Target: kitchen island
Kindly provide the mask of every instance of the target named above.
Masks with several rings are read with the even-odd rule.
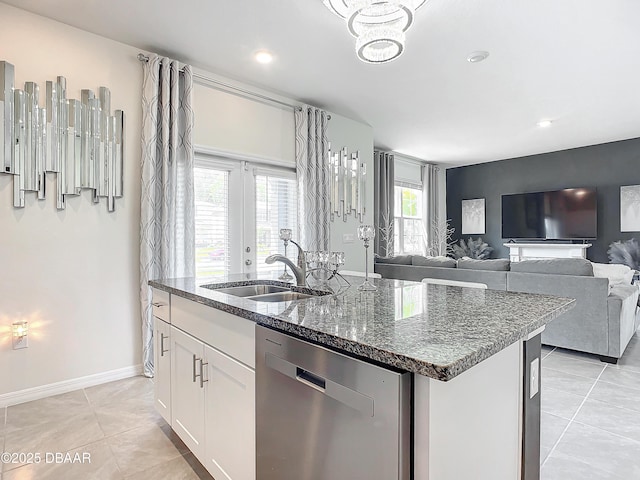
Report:
[[[412,478],[423,480],[476,479],[498,480],[535,479],[538,474],[539,414],[539,335],[546,324],[572,307],[575,300],[549,296],[423,284],[408,281],[376,279],[377,292],[361,292],[354,286],[336,295],[325,295],[287,302],[261,302],[219,292],[215,289],[255,283],[256,279],[230,275],[215,279],[163,279],[150,282],[155,291],[166,300],[171,312],[167,317],[176,335],[206,336],[209,331],[231,331],[230,335],[200,340],[247,368],[255,368],[255,358],[251,358],[251,325],[259,324],[372,363],[413,374],[413,433]],[[212,377],[202,369],[211,362],[209,356],[193,354],[193,383],[206,390]],[[185,423],[171,413],[165,413],[178,435],[196,438],[192,431],[179,431]],[[251,478],[251,471],[234,476],[214,461],[227,478]],[[219,338],[239,353],[233,354],[215,344]],[[174,351],[167,354],[178,359],[180,347],[171,340]],[[180,368],[172,365],[171,374],[177,375]],[[347,277],[356,286],[362,279]],[[200,441],[190,445],[191,450],[200,448]],[[260,282],[278,285],[283,283],[272,280]],[[242,327],[236,333],[234,317]],[[209,468],[205,452],[203,464]]]

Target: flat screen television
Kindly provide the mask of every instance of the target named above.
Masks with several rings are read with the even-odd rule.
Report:
[[[595,188],[572,188],[562,190],[516,194],[502,195],[502,237],[506,239],[541,239],[550,240],[583,239],[597,239],[597,193]]]

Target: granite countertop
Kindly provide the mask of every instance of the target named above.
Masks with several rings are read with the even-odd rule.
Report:
[[[327,295],[289,302],[258,302],[218,292],[210,286],[219,288],[247,284],[256,278],[238,274],[206,279],[191,278],[154,280],[149,282],[150,286],[185,298],[327,346],[390,366],[444,381],[448,381],[539,328],[574,306],[576,300],[553,296],[426,284],[403,280],[375,279],[376,292],[359,292],[357,287],[364,279],[356,277],[346,277],[353,286],[338,294]],[[291,285],[275,280],[266,280],[273,285]]]

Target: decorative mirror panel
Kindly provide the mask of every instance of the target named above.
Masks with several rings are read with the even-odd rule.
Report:
[[[36,192],[38,200],[45,199],[46,172],[56,173],[56,204],[58,209],[64,209],[66,197],[79,195],[82,189],[91,189],[93,193],[93,203],[98,203],[100,198],[107,198],[107,209],[111,212],[115,210],[115,199],[123,196],[124,128],[125,117],[123,110],[117,110],[111,115],[111,94],[108,88],[100,86],[97,97],[90,89],[81,90],[81,100],[67,98],[65,77],[59,76],[55,81],[46,81],[42,108],[39,86],[33,82],[26,82],[23,90],[14,88],[14,65],[0,60],[0,173],[13,175],[14,207],[20,208],[25,206],[25,192]]]
[[[330,193],[330,206],[331,220],[333,221],[336,216],[341,217],[346,223],[348,215],[353,213],[359,220],[362,223],[365,212],[365,206],[366,164],[360,160],[359,151],[348,155],[346,147],[342,148],[339,152],[332,153],[330,146],[329,149]]]

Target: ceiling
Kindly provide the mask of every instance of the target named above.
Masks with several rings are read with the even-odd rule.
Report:
[[[320,0],[4,0],[9,4],[148,51],[163,53],[209,71],[246,82],[372,125],[376,146],[426,160],[455,165],[470,164],[640,137],[640,3],[636,0],[429,0],[417,13],[402,56],[388,64],[370,65],[356,59],[353,40],[342,20],[330,13]],[[270,65],[260,65],[253,60],[254,51],[268,48],[276,57]],[[472,64],[465,59],[475,50],[486,50],[491,54],[484,62]],[[535,125],[542,119],[553,119],[551,127],[542,128]]]

